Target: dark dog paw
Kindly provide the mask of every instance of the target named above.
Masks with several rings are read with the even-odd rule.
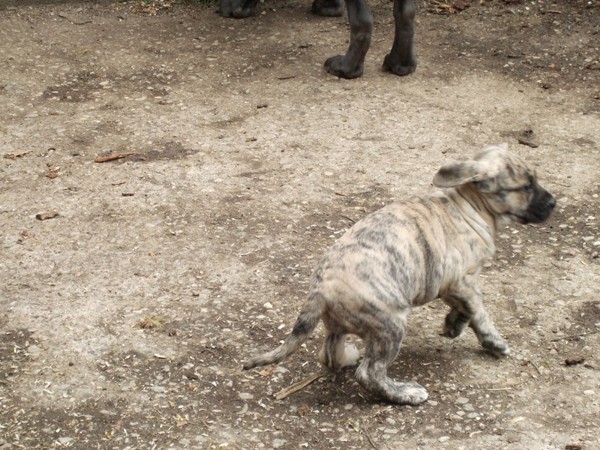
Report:
[[[405,76],[415,72],[417,66],[416,61],[412,58],[410,58],[406,61],[401,60],[397,60],[389,54],[384,58],[383,69],[386,71],[390,72],[399,76]]]
[[[351,79],[359,77],[363,74],[363,65],[354,66],[346,62],[344,56],[338,55],[339,56],[334,56],[327,59],[324,64],[327,72],[333,75],[337,76],[341,78]]]
[[[257,6],[258,0],[221,0],[219,6],[218,12],[222,17],[231,18],[241,19],[246,18],[254,14],[256,6]]]
[[[312,12],[317,15],[328,17],[338,17],[343,15],[344,9],[344,2],[340,0],[314,0],[312,6]]]

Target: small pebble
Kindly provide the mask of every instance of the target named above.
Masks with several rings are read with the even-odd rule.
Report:
[[[280,448],[284,446],[287,442],[286,440],[280,439],[274,439],[272,443],[273,448]]]

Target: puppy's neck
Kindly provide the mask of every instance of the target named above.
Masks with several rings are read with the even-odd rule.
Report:
[[[493,255],[495,251],[495,237],[498,226],[497,216],[490,210],[481,194],[469,184],[465,184],[454,188],[445,189],[447,195],[453,200],[458,210],[464,219],[486,244],[487,247]]]

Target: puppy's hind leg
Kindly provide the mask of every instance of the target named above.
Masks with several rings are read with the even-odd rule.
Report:
[[[334,370],[338,370],[344,367],[356,365],[360,356],[358,350],[352,345],[346,343],[346,334],[329,332],[326,338],[322,348],[319,354],[319,359],[322,364],[327,367]]]
[[[420,385],[414,382],[397,382],[387,376],[387,368],[393,362],[400,350],[404,329],[404,323],[396,324],[390,329],[391,321],[388,321],[386,330],[371,330],[372,334],[365,337],[366,350],[363,359],[356,372],[356,378],[363,387],[390,402],[401,404],[418,405],[426,401],[428,397],[427,391]]]

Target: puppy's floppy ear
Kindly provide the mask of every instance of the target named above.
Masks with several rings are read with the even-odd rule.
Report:
[[[486,161],[478,161],[471,160],[467,161],[453,161],[441,167],[435,176],[433,182],[435,186],[442,187],[453,187],[465,184],[471,182],[487,180],[496,176],[499,172],[498,168],[494,165],[490,164]]]
[[[501,171],[504,158],[497,156],[505,154],[508,148],[508,144],[503,143],[487,146],[478,152],[474,160],[460,161],[454,161],[442,166],[434,178],[433,183],[439,187],[453,187],[472,182],[482,182],[486,180],[490,180],[498,175]],[[486,190],[485,183],[481,183],[478,187],[482,192]]]

